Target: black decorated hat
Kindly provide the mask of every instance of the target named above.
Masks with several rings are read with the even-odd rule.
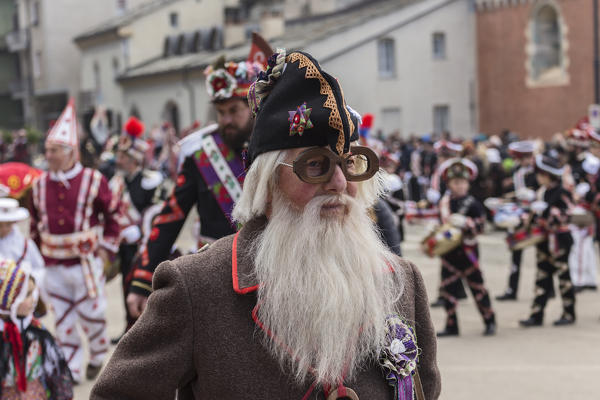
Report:
[[[560,178],[563,175],[564,169],[556,154],[553,154],[553,152],[549,152],[545,154],[537,154],[535,161],[537,170],[545,172],[552,176]]]
[[[317,61],[308,54],[301,52],[287,53],[280,49],[269,58],[269,65],[266,72],[260,74],[256,82],[249,89],[248,100],[256,119],[248,150],[250,162],[263,153],[275,150],[317,146],[327,146],[338,155],[348,152],[351,142],[357,140],[359,123],[355,113],[346,105],[343,92],[336,78],[323,71]]]

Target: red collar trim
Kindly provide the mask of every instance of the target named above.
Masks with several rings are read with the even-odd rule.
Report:
[[[241,294],[247,294],[253,292],[257,290],[259,286],[258,284],[250,287],[240,287],[239,281],[238,270],[237,244],[239,233],[238,231],[233,238],[232,251],[232,276],[233,288],[236,293]]]

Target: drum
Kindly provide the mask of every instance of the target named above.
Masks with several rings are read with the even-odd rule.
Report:
[[[535,245],[547,239],[547,231],[539,226],[530,226],[532,227],[519,229],[508,235],[506,239],[508,246],[511,251],[521,250],[527,247]]]
[[[506,203],[499,207],[496,211],[494,218],[494,224],[498,227],[502,229],[514,229],[521,224],[521,216],[524,212],[523,209],[514,203]]]
[[[585,209],[581,207],[575,207],[571,213],[570,218],[570,222],[575,225],[579,227],[585,227],[593,225],[595,223],[595,219],[593,214]]]
[[[420,242],[422,251],[430,257],[439,256],[446,254],[460,245],[462,241],[462,232],[460,229],[448,224],[444,224],[436,228]]]
[[[410,223],[414,222],[414,220],[424,220],[433,219],[437,220],[439,217],[439,211],[436,206],[431,206],[426,202],[405,201],[405,219]]]

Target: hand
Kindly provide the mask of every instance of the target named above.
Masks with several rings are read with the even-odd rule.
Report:
[[[427,200],[432,204],[437,204],[441,196],[439,191],[435,190],[436,189],[429,188],[426,193]]]
[[[590,191],[590,187],[589,183],[585,182],[581,182],[583,183],[579,183],[575,188],[575,192],[579,198],[583,197]]]
[[[121,235],[121,236],[125,241],[126,243],[131,244],[136,243],[141,237],[142,236],[140,228],[136,225],[130,225],[122,230]]]
[[[449,216],[448,222],[453,226],[461,229],[467,226],[467,220],[465,216],[457,213],[454,213]]]
[[[127,306],[130,313],[132,317],[137,318],[140,316],[146,307],[147,302],[148,298],[145,296],[134,293],[129,293],[126,300]]]

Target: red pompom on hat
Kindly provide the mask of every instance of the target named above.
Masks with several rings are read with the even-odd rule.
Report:
[[[125,132],[131,136],[135,138],[137,138],[141,137],[145,130],[145,127],[142,121],[133,116],[129,118],[124,127]]]
[[[372,126],[374,117],[373,114],[367,113],[363,115],[362,119],[361,128],[363,128],[370,129]]]

